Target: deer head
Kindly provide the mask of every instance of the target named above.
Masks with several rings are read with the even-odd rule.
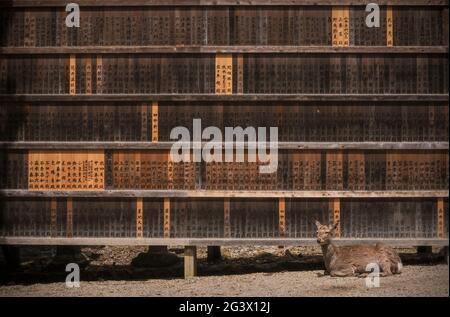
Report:
[[[319,221],[315,221],[315,222],[317,229],[316,234],[317,238],[317,242],[321,245],[329,244],[331,240],[334,236],[335,231],[339,224],[339,221],[338,221],[331,225],[322,225]]]

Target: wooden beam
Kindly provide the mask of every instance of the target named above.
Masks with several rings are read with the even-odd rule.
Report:
[[[438,198],[437,201],[437,237],[440,238],[444,238],[445,236],[445,220],[444,199],[442,198]]]
[[[255,246],[261,245],[276,246],[282,245],[287,246],[297,246],[301,245],[308,246],[316,246],[317,242],[315,238],[227,238],[172,238],[168,239],[162,238],[144,238],[140,239],[132,238],[106,238],[98,237],[82,238],[22,237],[0,237],[0,245],[80,245],[84,246],[93,245],[114,245],[133,246],[166,245],[205,246],[211,245],[232,246],[246,245]],[[351,238],[340,238],[335,241],[335,245],[364,244],[373,244],[379,242],[398,247],[408,247],[421,245],[422,246],[449,246],[449,239],[435,239],[425,238],[421,239],[399,238],[398,239],[392,238],[363,238],[359,239]]]
[[[287,45],[279,46],[272,45],[238,46],[194,46],[190,45],[182,46],[159,46],[153,45],[151,46],[77,46],[45,47],[0,47],[0,55],[40,55],[44,54],[49,55],[72,54],[82,55],[89,54],[141,54],[164,53],[221,54],[229,54],[234,53],[239,54],[237,57],[238,66],[243,63],[243,54],[250,53],[266,54],[271,53],[306,54],[318,53],[325,54],[340,54],[347,53],[370,54],[448,54],[448,46],[395,46],[391,47],[383,46],[294,46]],[[97,55],[97,65],[101,67],[101,55]]]
[[[196,246],[188,245],[190,246],[185,246],[184,251],[184,277],[187,278],[193,277],[197,276],[197,253]]]
[[[97,7],[111,7],[134,6],[207,6],[211,5],[218,6],[247,6],[251,5],[258,6],[320,6],[343,5],[356,5],[360,6],[368,4],[366,0],[304,0],[300,1],[296,0],[129,0],[126,2],[119,0],[78,0],[77,2],[80,6]],[[66,2],[58,0],[12,0],[8,1],[0,1],[0,7],[65,7]],[[381,6],[385,5],[400,6],[448,6],[448,0],[380,0],[376,3]]]
[[[449,94],[239,94],[227,95],[205,94],[94,94],[90,95],[82,94],[75,95],[63,94],[0,94],[0,101],[15,101],[28,102],[47,101],[62,102],[66,101],[70,102],[81,101],[122,101],[126,102],[151,100],[162,101],[410,101],[414,102],[423,101],[449,101]]]
[[[19,149],[32,150],[68,150],[66,149],[91,150],[97,149],[112,150],[128,149],[132,150],[145,149],[151,150],[170,149],[175,142],[162,142],[126,141],[111,142],[109,141],[88,141],[84,142],[58,141],[14,141],[12,142],[0,142],[0,149],[8,149],[15,150]],[[449,142],[278,142],[278,149],[301,150],[321,149],[326,150],[352,149],[357,150],[449,150]],[[249,143],[234,143],[236,148],[244,147],[249,148]],[[225,142],[220,145],[225,149]]]
[[[130,197],[140,197],[167,198],[166,204],[170,207],[170,198],[269,198],[353,198],[445,198],[449,197],[449,190],[401,191],[394,190],[390,191],[282,191],[284,190],[276,191],[262,190],[258,191],[238,190],[139,190],[112,190],[90,191],[62,191],[58,190],[50,191],[35,190],[31,191],[20,189],[4,189],[0,191],[0,198],[51,197],[87,197],[91,198],[98,197],[119,197],[123,198]]]

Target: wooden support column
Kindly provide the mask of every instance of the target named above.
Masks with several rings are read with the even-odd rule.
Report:
[[[70,197],[67,198],[66,207],[66,224],[67,228],[66,229],[66,233],[67,237],[73,237],[73,199]]]
[[[158,132],[159,128],[159,121],[158,102],[153,100],[151,108],[152,120],[152,143],[157,143],[159,138]]]
[[[197,275],[197,253],[196,246],[185,246],[184,255],[184,277],[187,278],[193,277]]]
[[[278,210],[279,228],[279,236],[280,238],[284,238],[286,234],[286,217],[285,198],[279,198]]]
[[[340,221],[340,199],[338,198],[332,198],[329,203],[330,209],[332,213],[333,221],[333,223]],[[335,231],[335,236],[336,238],[340,238],[341,236],[341,225],[340,222]]]
[[[392,6],[388,6],[387,8],[386,15],[386,28],[387,26],[386,33],[386,44],[388,47],[392,47],[394,45],[393,40],[393,13]]]
[[[138,197],[136,201],[136,237],[139,238],[143,238],[143,199],[142,197]]]
[[[75,54],[71,54],[69,58],[69,94],[71,95],[75,95],[76,93],[76,58]]]
[[[163,208],[164,208],[163,212],[164,216],[164,226],[163,230],[164,234],[164,238],[170,238],[170,198],[164,198]]]

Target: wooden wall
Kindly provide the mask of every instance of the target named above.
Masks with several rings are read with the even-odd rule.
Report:
[[[448,102],[448,0],[380,1],[381,21],[379,29],[365,26],[365,2],[357,0],[307,0],[297,4],[285,0],[221,1],[101,1],[80,0],[81,28],[67,28],[64,23],[67,13],[60,1],[12,0],[0,4],[0,243],[77,244],[80,238],[86,244],[167,244],[181,241],[185,244],[273,243],[284,244],[314,243],[314,219],[324,222],[341,221],[337,237],[344,241],[381,239],[403,245],[448,244],[448,143],[449,125]],[[259,174],[260,163],[174,163],[169,156],[171,128],[182,125],[191,130],[194,118],[201,118],[203,127],[279,127],[279,164],[275,174]]]

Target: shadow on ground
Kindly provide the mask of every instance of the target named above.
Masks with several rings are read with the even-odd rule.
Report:
[[[217,276],[256,273],[264,273],[269,274],[286,271],[299,271],[324,270],[322,255],[313,255],[293,254],[286,252],[281,255],[264,252],[251,257],[226,257],[213,263],[207,263],[205,259],[198,259],[198,276]],[[124,265],[109,263],[105,264],[97,261],[100,255],[93,251],[81,266],[81,281],[131,280],[166,279],[183,278],[183,255],[178,253],[179,261],[170,266],[150,267],[138,267],[130,264]],[[40,252],[35,259],[29,257],[28,261],[23,262],[20,268],[15,271],[7,270],[5,263],[0,263],[0,285],[13,285],[17,284],[28,285],[39,283],[47,283],[64,282],[68,273],[65,272],[65,265],[54,265],[54,254]],[[445,263],[445,259],[442,254],[436,253],[428,255],[419,255],[415,253],[400,253],[404,265],[433,265]]]

